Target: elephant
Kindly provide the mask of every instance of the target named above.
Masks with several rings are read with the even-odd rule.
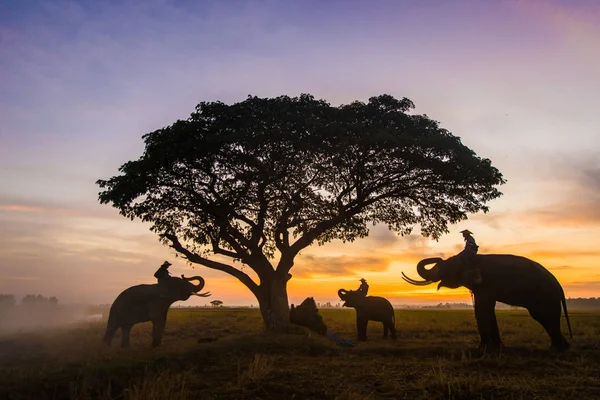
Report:
[[[167,314],[170,306],[177,301],[185,301],[192,295],[203,297],[210,297],[210,292],[198,293],[205,285],[204,279],[199,276],[187,278],[182,275],[181,278],[171,277],[161,283],[136,285],[125,290],[116,298],[110,309],[106,332],[103,340],[109,347],[116,331],[121,327],[122,335],[121,347],[126,347],[130,346],[130,330],[134,324],[151,321],[153,326],[152,335],[152,347],[160,346],[166,322]],[[190,282],[195,280],[200,282],[196,285]]]
[[[367,329],[368,321],[375,321],[382,322],[384,330],[383,334],[383,338],[387,338],[388,330],[391,332],[391,338],[396,340],[395,316],[393,307],[389,301],[383,297],[373,296],[365,296],[364,292],[359,290],[355,291],[351,290],[339,289],[338,295],[344,303],[343,307],[351,307],[356,309],[357,336],[359,341],[366,341],[367,337],[366,333]]]
[[[571,346],[561,332],[561,303],[563,308],[571,339],[572,333],[563,289],[555,276],[540,264],[525,257],[507,254],[482,254],[474,256],[472,267],[480,268],[482,283],[475,284],[460,255],[454,256],[444,260],[438,257],[422,259],[417,265],[417,272],[424,280],[420,281],[410,278],[403,273],[403,279],[410,284],[422,286],[438,282],[438,291],[440,287],[457,288],[463,286],[470,290],[474,299],[474,310],[481,342],[480,348],[493,350],[503,346],[500,336],[495,311],[495,302],[501,302],[509,305],[522,307],[528,310],[532,318],[544,327],[551,340],[551,348],[560,351],[566,350]],[[431,264],[436,264],[428,270],[425,266]]]

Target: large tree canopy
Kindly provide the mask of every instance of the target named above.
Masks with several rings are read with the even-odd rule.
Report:
[[[488,210],[486,203],[502,195],[496,187],[504,182],[501,174],[488,159],[479,157],[456,137],[425,115],[412,115],[408,113],[415,105],[408,99],[399,100],[387,95],[336,107],[308,95],[296,97],[259,98],[250,96],[244,101],[230,105],[219,102],[201,102],[189,118],[145,135],[145,152],[138,160],[120,166],[120,175],[96,182],[102,190],[99,195],[101,203],[112,203],[125,216],[151,222],[151,228],[176,250],[192,262],[223,271],[237,277],[257,296],[262,308],[272,300],[273,281],[282,282],[286,302],[285,284],[295,256],[312,243],[323,243],[336,239],[351,241],[367,235],[369,223],[382,223],[401,234],[407,234],[418,224],[423,235],[437,238],[448,231],[448,225],[466,219],[468,213]],[[260,277],[260,284],[231,264],[212,260],[210,254],[219,254],[247,264]]]

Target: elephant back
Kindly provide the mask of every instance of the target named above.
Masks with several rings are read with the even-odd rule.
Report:
[[[125,300],[130,301],[134,301],[138,300],[142,301],[155,296],[159,294],[162,290],[158,284],[140,284],[128,288],[119,294],[115,300],[115,303],[120,302]]]
[[[384,322],[385,321],[394,320],[394,311],[393,307],[389,301],[385,298],[377,296],[367,296],[364,300],[363,306],[356,308],[358,312],[366,317],[371,320]]]
[[[393,311],[393,307],[391,303],[386,298],[378,296],[367,296],[365,299],[365,306],[370,307],[388,310],[392,309]]]

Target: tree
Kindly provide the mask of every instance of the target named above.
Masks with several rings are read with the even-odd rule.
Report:
[[[382,223],[401,235],[408,234],[418,224],[423,235],[437,239],[448,230],[447,225],[466,219],[468,213],[488,210],[486,203],[502,195],[496,187],[504,182],[501,174],[488,160],[479,157],[456,137],[425,115],[412,115],[408,113],[414,106],[410,100],[384,95],[337,107],[305,94],[298,97],[259,98],[250,96],[244,101],[229,105],[219,102],[201,102],[187,120],[179,120],[169,126],[144,135],[145,149],[140,159],[122,164],[116,177],[96,181],[100,188],[99,202],[112,204],[126,217],[149,222],[164,244],[169,245],[190,262],[227,273],[237,278],[256,296],[267,329],[284,332],[289,326],[287,282],[291,277],[290,271],[299,252],[314,243],[323,244],[332,240],[353,241],[368,235],[368,223]],[[241,269],[246,265],[257,274],[253,278]]]
[[[222,305],[223,303],[223,301],[218,300],[214,300],[209,303],[213,305],[213,307],[218,307]]]
[[[0,294],[0,317],[2,317],[4,313],[8,312],[9,310],[13,309],[16,304],[16,301],[14,295],[8,294]]]
[[[36,295],[32,295],[31,294],[24,296],[22,300],[21,299],[21,304],[24,305],[29,306],[33,306],[37,304],[37,299]]]
[[[0,294],[0,305],[3,306],[7,307],[11,307],[15,306],[16,302],[14,295],[10,294]]]

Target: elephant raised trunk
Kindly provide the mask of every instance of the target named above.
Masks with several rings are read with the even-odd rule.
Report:
[[[439,276],[439,272],[437,268],[427,269],[424,267],[427,265],[437,263],[443,261],[443,259],[438,257],[433,258],[429,258],[421,260],[417,265],[417,272],[421,277],[427,281],[431,282],[435,282],[440,280]]]
[[[348,307],[355,308],[357,319],[357,328],[358,340],[367,340],[366,332],[368,321],[378,321],[383,323],[384,331],[384,339],[390,331],[393,339],[396,339],[395,318],[393,307],[389,301],[383,297],[371,296],[366,296],[365,290],[352,290],[338,289],[338,295],[344,302],[343,307]]]
[[[403,278],[405,281],[413,285],[422,286],[428,285],[441,279],[439,276],[439,270],[436,266],[428,270],[424,266],[442,261],[444,261],[440,258],[436,257],[437,258],[429,258],[421,260],[417,265],[417,271],[420,276],[425,280],[422,281],[416,280],[409,277],[402,271]]]
[[[507,254],[478,254],[468,265],[460,254],[445,260],[438,258],[426,258],[417,263],[417,272],[425,280],[415,280],[402,273],[405,281],[413,285],[424,285],[439,282],[438,287],[457,288],[463,286],[470,290],[473,296],[476,319],[482,347],[491,346],[498,349],[502,344],[495,314],[496,301],[515,306],[519,306],[527,309],[532,317],[543,326],[550,337],[554,348],[563,351],[571,346],[561,332],[561,306],[571,335],[571,330],[564,290],[554,275],[537,262],[524,257]],[[470,270],[473,266],[480,268],[484,283],[475,283]],[[434,263],[433,267],[427,269],[426,266]]]
[[[195,276],[187,278],[183,275],[182,274],[182,279],[187,281],[191,281],[195,280],[199,281],[199,284],[195,285],[193,285],[194,289],[192,294],[201,297],[207,297],[211,296],[210,292],[202,293],[196,293],[199,292],[205,285],[205,280],[200,276]]]

